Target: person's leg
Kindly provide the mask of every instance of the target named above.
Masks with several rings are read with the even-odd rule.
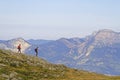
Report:
[[[21,50],[20,48],[20,52],[21,54]]]
[[[38,52],[36,52],[36,56],[38,56]]]
[[[19,50],[18,48],[18,52],[19,54]]]
[[[21,53],[21,49],[18,49],[18,53]]]

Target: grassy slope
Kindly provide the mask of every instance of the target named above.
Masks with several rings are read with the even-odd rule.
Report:
[[[10,51],[0,50],[0,80],[120,80],[120,79],[119,75],[118,77],[114,77],[106,76],[98,74],[92,73],[85,71],[79,71],[75,69],[71,69],[66,67],[63,65],[59,65],[51,64],[44,60],[36,57],[26,55],[22,54],[14,53]]]

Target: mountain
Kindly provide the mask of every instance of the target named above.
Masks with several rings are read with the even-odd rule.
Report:
[[[0,40],[0,43],[2,43],[6,41],[7,40]]]
[[[22,38],[15,38],[17,39],[13,39],[6,41],[4,41],[0,42],[0,48],[2,49],[11,50],[15,52],[17,52],[17,47],[20,43],[22,47],[22,52],[25,52],[26,49],[31,46],[29,43]]]
[[[91,71],[105,74],[118,75],[120,75],[120,49],[119,50],[120,46],[120,33],[115,32],[110,30],[101,30],[99,31],[95,34],[89,37],[88,39],[85,43],[86,47],[83,48],[86,49],[81,51],[85,51],[81,53],[84,54],[82,57],[78,58],[76,66],[77,68]],[[79,51],[81,48],[80,46]]]
[[[84,38],[72,38],[70,39],[62,38],[58,40],[39,45],[39,56],[53,63],[59,64],[63,64],[70,67],[80,69],[86,70],[99,73],[110,75],[120,75],[120,33],[116,32],[115,32],[111,30],[103,29],[105,30],[100,30],[96,32],[95,32],[91,35],[88,36]],[[30,46],[26,51],[27,53],[35,55],[34,54],[34,50],[35,46]]]
[[[118,77],[107,76],[99,74],[94,73],[81,70],[77,70],[75,69],[69,68],[63,65],[60,65],[52,64],[48,62],[43,59],[36,57],[28,55],[15,53],[10,51],[2,50],[0,50],[0,79],[3,80],[118,80],[120,79],[119,75]]]
[[[45,40],[41,39],[33,40],[35,39],[30,39],[26,41],[28,42],[32,45],[39,45],[47,43],[53,41],[51,40]]]

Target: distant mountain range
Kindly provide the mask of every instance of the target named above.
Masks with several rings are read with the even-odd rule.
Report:
[[[34,48],[38,46],[39,48],[39,57],[41,57],[53,63],[59,64],[63,64],[70,67],[80,69],[86,70],[99,73],[111,75],[120,75],[120,34],[119,32],[115,32],[111,30],[103,29],[105,30],[100,30],[84,38],[74,38],[66,39],[68,38],[63,38],[56,40],[27,40],[25,41],[24,39],[20,38],[15,39],[6,41],[0,41],[0,48],[5,49],[16,50],[16,45],[20,44],[18,43],[22,44],[23,48],[23,52],[33,55],[35,55]]]
[[[45,40],[41,39],[33,40],[35,39],[31,39],[27,40],[28,43],[32,45],[37,45],[35,46],[47,43],[52,41],[54,40]]]

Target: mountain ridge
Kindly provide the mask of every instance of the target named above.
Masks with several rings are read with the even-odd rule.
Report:
[[[15,52],[17,52],[17,47],[20,43],[22,47],[22,53],[24,53],[27,48],[31,46],[29,43],[22,38],[16,38],[14,39],[9,40],[2,42],[4,43],[0,43],[1,44],[2,44],[6,47],[1,48],[4,49],[11,50]],[[1,45],[0,48],[2,47]]]
[[[119,47],[120,49],[120,34],[119,32],[115,32],[111,30],[108,30],[104,29],[93,33],[91,35],[87,36],[84,38],[69,38],[71,39],[63,38],[59,38],[61,39],[51,41],[44,44],[32,45],[28,47],[25,51],[25,53],[32,54],[30,55],[35,55],[34,49],[35,47],[39,47],[39,57],[43,58],[50,62],[57,64],[63,64],[69,67],[74,68],[86,70],[103,74],[114,75],[120,75],[120,61],[119,57],[120,57],[119,51],[120,53]],[[3,44],[2,44],[2,46],[7,46]]]

